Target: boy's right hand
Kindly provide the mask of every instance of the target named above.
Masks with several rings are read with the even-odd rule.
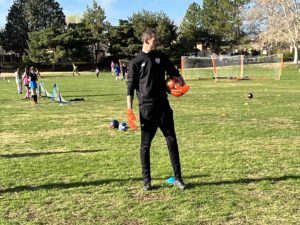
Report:
[[[128,108],[127,112],[127,116],[128,124],[130,127],[130,128],[135,129],[137,129],[136,122],[137,120],[134,113],[132,108]]]

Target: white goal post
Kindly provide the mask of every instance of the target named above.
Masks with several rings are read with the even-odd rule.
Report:
[[[212,79],[216,81],[223,80],[240,80],[253,79],[270,80],[274,79],[279,81],[281,76],[283,65],[283,54],[278,54],[266,56],[257,56],[253,57],[242,55],[230,56],[220,55],[213,55],[208,57],[182,56],[181,59],[181,72],[184,78],[188,80],[195,79]]]

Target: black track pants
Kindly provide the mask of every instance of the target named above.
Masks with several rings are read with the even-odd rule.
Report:
[[[175,178],[177,179],[181,179],[181,170],[179,154],[178,147],[174,125],[173,112],[169,105],[162,109],[144,108],[140,108],[141,137],[141,141],[140,154],[142,169],[142,173],[144,181],[151,181],[150,160],[150,151],[151,143],[153,139],[158,128],[160,128],[162,132],[165,137],[169,152],[169,154]]]

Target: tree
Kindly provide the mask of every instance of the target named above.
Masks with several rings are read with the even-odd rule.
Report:
[[[219,51],[221,46],[227,46],[232,47],[238,44],[244,35],[244,33],[241,28],[242,26],[242,10],[249,0],[204,0],[203,2],[202,19],[204,27],[208,32],[210,45],[215,51]]]
[[[275,47],[281,44],[287,44],[293,47],[294,51],[294,63],[298,63],[298,47],[300,43],[300,4],[298,0],[252,0],[246,13],[247,26],[248,30],[253,31],[252,33],[258,37],[258,41],[263,45],[267,44],[267,45]]]
[[[91,8],[87,7],[87,9],[84,13],[83,17],[82,22],[91,32],[93,36],[94,40],[94,42],[90,44],[94,55],[94,60],[95,64],[97,64],[99,51],[103,50],[102,48],[107,45],[107,28],[109,25],[109,23],[105,21],[106,19],[104,8],[103,10],[101,6],[99,6],[95,0],[93,0],[93,4]]]
[[[109,38],[110,46],[109,52],[114,55],[119,55],[119,57],[131,58],[140,50],[141,46],[140,40],[134,36],[134,31],[132,23],[131,23],[127,20],[119,20],[119,25],[117,26],[111,27],[109,31]]]
[[[65,16],[62,9],[59,4],[59,3],[54,0],[24,0],[24,6],[23,10],[24,10],[25,21],[27,22],[30,33],[32,31],[36,31],[51,27],[57,29],[63,28],[65,25]]]
[[[197,43],[201,40],[202,44],[203,42],[204,34],[204,30],[202,22],[201,13],[201,7],[197,3],[193,3],[191,4],[190,4],[188,9],[179,28],[180,32],[179,38],[182,45],[185,49],[185,53],[188,52],[195,51],[196,56],[197,54]]]
[[[91,30],[86,28],[84,24],[80,23],[77,24],[69,24],[68,26],[58,38],[59,40],[59,45],[64,47],[66,50],[66,56],[72,61],[88,61],[92,60],[91,55],[89,48],[93,42],[95,44],[95,40],[91,32]]]
[[[155,13],[149,11],[143,10],[141,12],[135,13],[130,17],[129,18],[129,22],[132,23],[132,26],[134,30],[134,36],[138,39],[140,39],[142,33],[147,27],[150,28],[154,28],[158,34],[160,38],[161,46],[160,48],[167,52],[167,53],[172,54],[176,51],[172,46],[177,37],[177,33],[176,32],[177,28],[173,21],[171,21],[169,17],[163,12],[162,11]]]
[[[7,17],[7,22],[4,29],[1,33],[2,33],[0,42],[3,48],[8,51],[13,51],[20,54],[20,56],[22,56],[27,46],[27,42],[28,36],[27,34],[29,30],[28,25],[25,19],[25,14],[23,10],[23,7],[24,1],[20,0],[16,0],[9,10]]]
[[[29,32],[36,31],[50,27],[61,28],[65,27],[65,17],[62,10],[59,5],[55,0],[15,0],[9,11],[7,18],[7,22],[3,32],[5,37],[1,39],[1,43],[4,49],[8,51],[10,50],[14,51],[22,56],[27,48],[28,34]]]
[[[23,57],[25,62],[30,62],[44,64],[52,64],[54,71],[54,65],[67,54],[63,47],[59,45],[59,37],[62,33],[62,32],[56,29],[52,28],[47,28],[39,31],[34,31],[29,33],[28,49],[26,51],[27,54]]]
[[[25,62],[29,62],[45,64],[52,64],[54,70],[54,65],[60,61],[68,59],[70,61],[76,61],[83,60],[88,61],[91,59],[90,54],[88,47],[94,40],[90,31],[82,24],[69,24],[67,28],[63,30],[62,29],[48,28],[38,31],[34,31],[29,33],[28,49],[26,51],[27,54],[23,57]]]

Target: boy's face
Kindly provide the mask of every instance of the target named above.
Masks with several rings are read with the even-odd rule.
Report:
[[[148,43],[149,50],[154,50],[159,46],[160,42],[158,36],[156,34],[152,34],[150,38],[147,40],[147,45]]]

